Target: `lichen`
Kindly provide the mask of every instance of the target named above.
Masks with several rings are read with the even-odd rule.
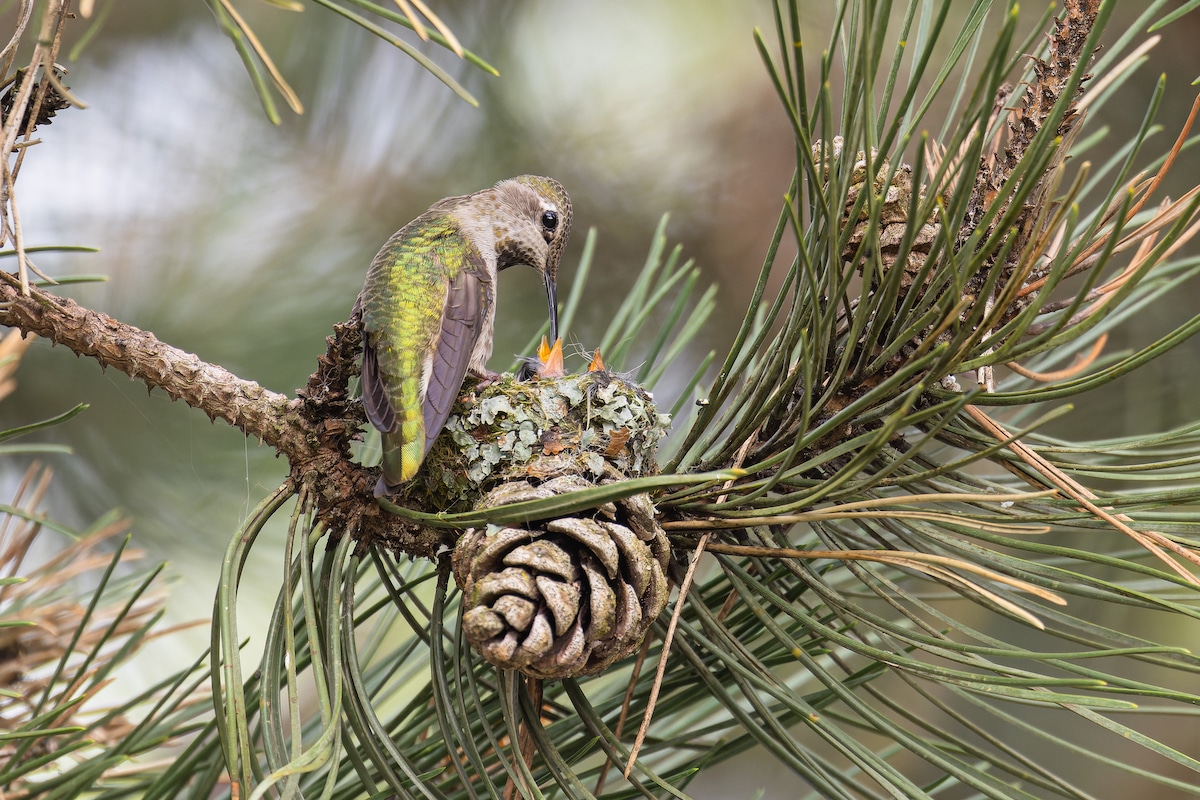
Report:
[[[546,380],[520,381],[510,375],[503,375],[485,387],[462,394],[425,461],[420,474],[407,488],[405,502],[441,511],[465,511],[495,486],[510,480],[545,481],[562,475],[574,475],[598,481],[608,464],[628,478],[658,472],[653,453],[669,426],[669,416],[659,413],[651,395],[639,386],[607,372],[598,371]]]

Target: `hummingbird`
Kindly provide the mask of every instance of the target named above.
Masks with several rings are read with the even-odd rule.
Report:
[[[375,490],[376,496],[388,495],[414,476],[447,419],[468,373],[486,380],[496,376],[485,367],[492,353],[498,272],[511,266],[525,264],[541,272],[548,304],[551,341],[558,339],[556,278],[560,260],[571,226],[571,202],[563,186],[551,178],[523,174],[469,195],[445,198],[398,231],[387,241],[372,262],[356,304],[363,324],[362,391],[366,417],[382,433],[383,471]]]

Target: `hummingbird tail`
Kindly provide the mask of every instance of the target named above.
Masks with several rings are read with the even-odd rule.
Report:
[[[383,447],[382,474],[374,491],[377,497],[394,493],[402,485],[416,475],[424,458],[425,448],[423,432],[419,437],[408,438],[404,435],[407,425],[403,425],[401,435],[387,434],[383,435]]]

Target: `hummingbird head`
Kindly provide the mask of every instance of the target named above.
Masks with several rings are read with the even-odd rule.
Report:
[[[532,266],[542,274],[549,308],[551,341],[558,339],[557,298],[556,281],[560,261],[571,227],[572,209],[570,199],[562,185],[550,178],[530,175],[523,175],[499,182],[494,188],[478,194],[486,196],[484,212],[490,220],[496,248],[497,270],[520,264]]]

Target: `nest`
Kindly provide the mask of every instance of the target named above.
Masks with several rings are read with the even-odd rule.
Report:
[[[654,454],[669,425],[669,416],[659,414],[650,394],[640,387],[603,370],[547,380],[523,381],[505,374],[483,389],[462,395],[417,476],[407,487],[401,501],[410,507],[449,512],[470,510],[486,493],[508,481],[526,480],[538,483],[562,476],[577,476],[598,480],[612,472],[629,478],[658,472]]]

